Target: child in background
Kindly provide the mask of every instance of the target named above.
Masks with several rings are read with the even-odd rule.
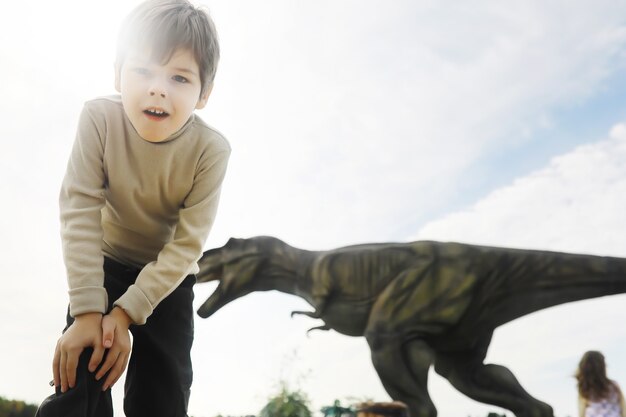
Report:
[[[219,54],[216,30],[208,14],[185,0],[149,0],[139,5],[128,17],[122,26],[115,65],[115,86],[120,95],[97,98],[85,103],[60,194],[61,236],[69,290],[69,308],[66,327],[56,346],[53,363],[55,394],[43,401],[37,413],[37,417],[109,417],[113,415],[110,388],[128,367],[124,392],[124,410],[127,417],[186,417],[192,377],[190,353],[193,340],[193,287],[200,257],[216,214],[221,187],[230,153],[230,146],[224,137],[193,113],[204,107],[212,90]]]
[[[623,395],[620,388],[616,382],[607,378],[605,360],[603,354],[597,351],[588,351],[583,356],[580,362],[575,376],[578,382],[579,403],[579,417],[626,417],[626,406]]]

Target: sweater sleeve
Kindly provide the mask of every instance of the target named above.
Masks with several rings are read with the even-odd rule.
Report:
[[[192,189],[186,198],[179,212],[179,217],[172,240],[164,245],[156,260],[145,265],[135,283],[113,304],[124,309],[135,324],[144,324],[148,316],[152,314],[154,308],[178,286],[187,275],[197,272],[197,261],[201,257],[204,245],[216,216],[222,182],[225,176],[230,150],[226,149],[210,156],[202,158],[197,168]]]
[[[101,210],[105,203],[104,191],[105,185],[105,177],[103,160],[104,146],[103,126],[99,127],[86,105],[81,114],[76,138],[71,153],[62,185],[59,198],[62,246],[68,281],[70,304],[70,315],[74,317],[83,313],[96,312],[104,313],[107,308],[107,293],[103,286],[104,277],[103,268],[103,255],[101,249],[102,233],[101,218]]]

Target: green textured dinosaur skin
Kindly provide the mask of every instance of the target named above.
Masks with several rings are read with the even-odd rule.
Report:
[[[198,282],[219,281],[218,287],[199,309],[197,314],[206,318],[228,303],[251,292],[277,290],[302,297],[314,308],[314,312],[294,312],[321,319],[326,324],[318,329],[332,329],[349,336],[365,336],[371,350],[373,364],[386,390],[393,399],[407,404],[411,417],[435,417],[437,412],[427,392],[427,373],[431,366],[461,392],[475,400],[509,409],[518,417],[552,417],[553,413],[550,406],[530,396],[520,385],[512,373],[503,366],[483,363],[495,327],[537,310],[564,303],[626,292],[626,259],[532,250],[514,249],[427,241],[354,245],[327,251],[308,251],[292,247],[275,237],[256,237],[248,239],[230,239],[225,246],[205,252],[199,263]]]

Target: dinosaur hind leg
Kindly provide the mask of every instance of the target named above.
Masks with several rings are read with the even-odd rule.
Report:
[[[435,371],[449,380],[452,385],[461,392],[474,400],[498,406],[512,411],[516,417],[553,417],[553,410],[549,405],[534,398],[524,390],[511,371],[503,366],[483,363],[486,349],[475,350],[443,354],[437,353],[435,359]]]
[[[424,342],[417,340],[404,345],[395,340],[374,338],[370,336],[367,340],[370,346],[373,364],[387,393],[395,400],[405,403],[409,409],[410,417],[436,417],[437,411],[429,396],[427,389],[427,379],[429,367],[432,363],[432,351]]]

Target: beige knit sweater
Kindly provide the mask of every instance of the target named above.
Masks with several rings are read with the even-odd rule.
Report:
[[[215,218],[221,187],[230,153],[230,146],[223,136],[193,114],[180,130],[165,141],[156,143],[146,141],[139,136],[126,116],[119,95],[95,99],[86,103],[81,115],[76,138],[60,193],[61,234],[70,295],[70,314],[74,316],[90,312],[105,313],[108,305],[107,294],[104,288],[103,260],[105,255],[128,265],[142,268],[137,280],[114,304],[123,308],[136,324],[143,324],[159,302],[174,290],[187,275],[198,271],[197,261]]]

